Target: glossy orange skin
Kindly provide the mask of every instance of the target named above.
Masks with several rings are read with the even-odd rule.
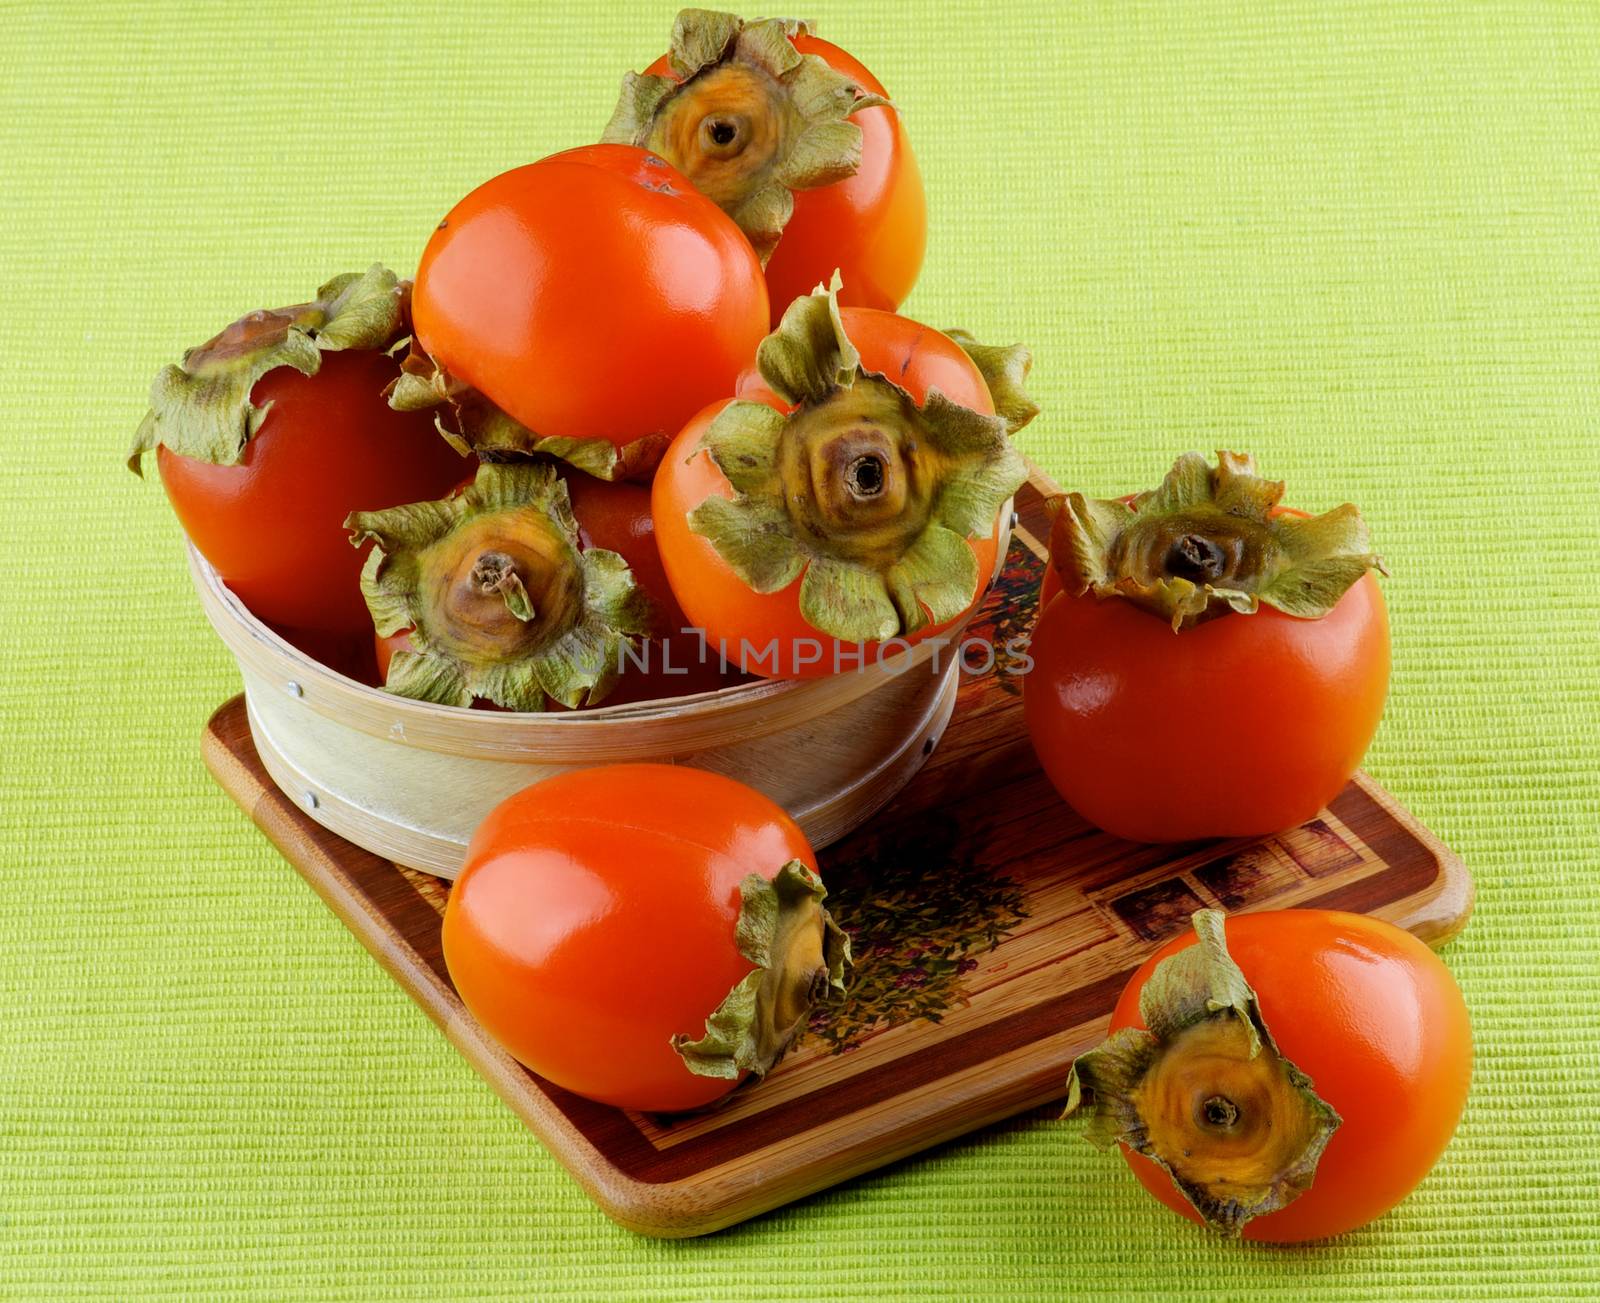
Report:
[[[1229,614],[1175,634],[1167,621],[1124,600],[1055,592],[1041,612],[1029,650],[1035,666],[1024,680],[1024,715],[1036,754],[1056,790],[1085,819],[1116,836],[1149,842],[1264,835],[1308,820],[1336,796],[1358,767],[1381,719],[1391,667],[1387,615],[1380,589],[1370,571],[1321,619],[1294,618],[1264,605],[1253,615]]]
[[[639,652],[644,667],[629,659],[620,679],[599,705],[608,706],[710,692],[745,681],[745,676],[724,670],[715,652],[702,653],[701,640],[692,633],[668,583],[654,539],[650,486],[627,482],[607,482],[571,470],[565,477],[583,548],[598,547],[617,552],[626,560],[637,582],[654,604],[663,634]],[[374,635],[379,683],[385,680],[394,652],[411,649],[409,629],[390,635]],[[501,710],[488,701],[477,701],[474,708]],[[566,709],[547,699],[547,709]],[[470,476],[457,489],[473,482]]]
[[[1326,910],[1289,910],[1228,917],[1225,930],[1228,949],[1258,996],[1261,1013],[1281,1052],[1311,1078],[1315,1089],[1342,1117],[1318,1165],[1311,1188],[1285,1207],[1246,1223],[1244,1239],[1291,1242],[1335,1236],[1362,1226],[1390,1210],[1417,1186],[1439,1158],[1457,1127],[1469,1089],[1473,1056],[1468,1010],[1448,967],[1424,943],[1397,927],[1370,917]],[[1192,929],[1165,945],[1135,973],[1116,1005],[1110,1028],[1140,1027],[1139,993],[1160,960],[1195,943]],[[1197,1222],[1198,1215],[1154,1161],[1123,1149],[1139,1181],[1166,1206]]]
[[[158,447],[156,464],[172,506],[188,536],[255,616],[290,629],[366,637],[372,625],[358,584],[363,555],[350,545],[343,523],[348,513],[440,497],[461,477],[463,461],[435,431],[430,413],[392,411],[382,391],[399,373],[397,364],[376,350],[323,353],[319,372],[309,377],[285,366],[262,375],[251,392],[254,404],[272,408],[235,465],[215,465]]]
[[[454,984],[473,1015],[511,1054],[538,1074],[582,1096],[621,1107],[662,1112],[704,1107],[738,1083],[692,1074],[669,1043],[673,1034],[703,1035],[705,1019],[752,968],[735,947],[741,881],[752,872],[770,878],[792,858],[816,868],[814,855],[797,825],[773,801],[731,779],[683,766],[629,765],[570,771],[523,790],[495,808],[477,829],[442,923],[444,955]]]
[[[836,268],[842,276],[841,303],[893,311],[908,296],[919,274],[926,246],[926,201],[920,172],[897,110],[879,105],[859,111],[850,118],[862,131],[861,163],[855,174],[830,185],[794,192],[794,211],[765,269],[774,326],[792,300],[828,282]],[[813,36],[797,36],[793,44],[802,54],[815,54],[871,93],[888,96],[884,88],[866,67],[841,48]],[[673,76],[665,55],[647,69],[650,75]]]
[[[726,645],[728,661],[739,666],[742,640],[751,646],[742,669],[769,678],[818,678],[833,673],[836,662],[846,671],[878,659],[879,643],[849,644],[822,635],[802,617],[799,606],[800,578],[776,593],[755,593],[727,566],[710,542],[688,529],[687,514],[713,494],[732,499],[734,489],[707,454],[696,450],[705,428],[731,399],[712,404],[688,423],[669,448],[653,483],[653,514],[663,565],[681,608],[714,648]],[[929,388],[937,388],[952,400],[989,415],[995,410],[983,377],[960,347],[942,333],[898,315],[867,308],[844,308],[841,314],[846,332],[859,351],[864,369],[885,373],[922,404]],[[976,558],[980,583],[974,606],[984,592],[996,562],[999,517],[988,538],[967,540]],[[737,396],[785,411],[792,410],[750,370],[740,378]],[[911,645],[952,628],[966,613],[953,620],[928,626],[903,640]],[[885,662],[890,664],[901,648],[885,644]],[[779,646],[772,656],[761,655],[774,638]]]
[[[650,434],[672,434],[702,405],[725,392],[768,328],[768,300],[759,261],[734,222],[657,156],[631,146],[597,145],[567,151],[494,177],[460,201],[428,241],[413,289],[412,310],[418,341],[447,371],[477,388],[515,419],[544,436],[606,439],[620,446]]]
[[[651,507],[651,487],[646,484],[604,481],[575,473],[567,475],[569,492],[585,546],[597,546],[618,552],[628,563],[636,579],[655,605],[663,636],[652,640],[640,654],[647,659],[643,669],[630,665],[601,705],[609,706],[709,692],[747,681],[747,676],[725,669],[714,648],[705,647],[672,593],[656,542]]]
[[[1064,590],[1059,575],[1054,566],[1047,564],[1042,575],[1038,604],[1038,610],[1042,613],[1048,606],[1052,598]]]

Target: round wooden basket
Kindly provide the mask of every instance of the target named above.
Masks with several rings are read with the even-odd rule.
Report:
[[[753,682],[702,694],[567,713],[507,713],[478,711],[409,700],[354,682],[296,649],[251,614],[192,546],[190,570],[207,617],[240,664],[252,736],[265,768],[282,791],[314,820],[355,844],[400,864],[451,879],[458,873],[472,832],[492,807],[517,790],[566,768],[643,761],[689,764],[736,778],[762,791],[788,810],[818,849],[840,838],[895,796],[931,753],[953,710],[959,673],[956,657],[944,656],[935,670],[934,647],[926,642],[879,665],[814,680]],[[997,555],[1006,556],[1007,530]]]

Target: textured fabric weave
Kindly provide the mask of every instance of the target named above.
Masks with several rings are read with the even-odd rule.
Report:
[[[245,308],[295,299],[327,275],[382,260],[405,270],[453,200],[496,171],[599,135],[622,73],[659,53],[674,12],[668,3],[47,4],[0,5],[0,993],[0,1297],[643,1297],[691,1299],[1096,1296],[1151,1289],[1383,1299],[1542,1297],[1600,1290],[1600,818],[1600,628],[1594,584],[1600,457],[1600,7],[1571,3],[843,3],[805,6],[888,85],[906,117],[931,197],[930,257],[908,312],[1035,348],[1040,418],[1024,447],[1065,484],[1105,495],[1152,484],[1181,449],[1248,448],[1309,508],[1360,502],[1389,561],[1396,662],[1392,703],[1368,767],[1469,862],[1479,885],[1477,916],[1446,956],[1472,1005],[1479,1054],[1474,1094],[1456,1143],[1420,1191],[1381,1223],[1331,1246],[1274,1251],[1208,1240],[1149,1201],[1123,1166],[1042,1117],[992,1129],[703,1242],[649,1243],[611,1225],[207,778],[196,751],[201,726],[238,677],[198,611],[162,492],[119,466],[156,368]]]

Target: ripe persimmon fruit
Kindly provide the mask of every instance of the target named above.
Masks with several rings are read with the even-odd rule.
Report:
[[[164,489],[189,539],[251,611],[263,620],[310,634],[313,645],[327,642],[323,635],[362,637],[371,627],[359,585],[361,558],[351,551],[342,523],[350,511],[439,496],[462,476],[463,460],[438,434],[427,414],[393,411],[383,394],[401,373],[386,351],[406,330],[406,288],[390,271],[378,266],[329,281],[311,302],[251,313],[158,374],[129,462],[137,471],[144,452],[153,448]]]
[[[1025,718],[1037,756],[1054,786],[1082,817],[1117,836],[1151,842],[1268,834],[1304,822],[1334,798],[1358,767],[1383,713],[1390,666],[1387,617],[1363,520],[1349,504],[1313,518],[1278,506],[1284,485],[1258,476],[1250,458],[1224,452],[1213,468],[1198,454],[1186,454],[1157,491],[1111,502],[1071,494],[1057,504],[1044,604],[1029,649],[1035,665],[1024,680]]]
[[[686,8],[674,23],[669,50],[640,74],[629,73],[604,140],[646,147],[660,154],[739,223],[764,261],[774,326],[790,303],[838,271],[842,277],[841,303],[893,311],[907,297],[921,268],[926,240],[926,203],[920,174],[900,116],[879,80],[848,52],[818,37],[807,22],[778,19],[746,21],[733,14]]]
[[[1458,1125],[1469,1089],[1473,1056],[1469,1012],[1448,967],[1419,938],[1378,918],[1329,910],[1295,909],[1227,917],[1209,909],[1138,968],[1117,1002],[1106,1043],[1075,1060],[1067,1110],[1090,1113],[1089,1138],[1102,1146],[1118,1142],[1138,1179],[1161,1202],[1188,1218],[1247,1239],[1286,1242],[1337,1236],[1380,1217],[1414,1189],[1439,1158]]]
[[[710,405],[685,426],[664,457],[653,484],[653,516],[663,564],[681,608],[732,664],[769,678],[819,677],[890,657],[961,622],[978,601],[995,567],[1003,506],[1027,474],[1009,435],[1037,412],[1021,386],[1030,361],[1025,349],[981,346],[960,332],[944,333],[889,312],[839,306],[836,291],[818,291],[795,302],[759,350],[756,367],[741,378],[737,397]]]
[[[452,208],[427,242],[412,295],[417,344],[438,371],[423,388],[441,402],[467,385],[522,428],[519,443],[499,450],[575,457],[573,444],[595,444],[636,472],[654,463],[638,446],[660,447],[703,405],[727,392],[768,327],[768,300],[759,260],[733,221],[657,155],[630,146],[605,144],[575,148],[508,171],[480,185]]]
[[[567,1089],[597,1101],[645,1111],[673,1112],[711,1105],[749,1076],[764,1074],[804,1028],[813,1006],[831,990],[842,990],[849,945],[826,912],[814,854],[797,824],[772,800],[732,779],[686,766],[639,764],[571,770],[522,790],[491,811],[475,833],[443,918],[443,949],[451,977],[465,1005],[489,1033],[526,1067]]]

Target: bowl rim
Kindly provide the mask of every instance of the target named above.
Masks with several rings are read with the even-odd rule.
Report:
[[[942,642],[936,638],[913,644],[909,651],[855,671],[799,680],[757,679],[704,693],[569,712],[521,712],[489,711],[418,701],[358,682],[299,650],[253,614],[192,544],[187,541],[189,568],[205,614],[244,672],[248,696],[252,677],[274,684],[321,715],[373,735],[421,747],[501,759],[520,758],[537,751],[576,752],[586,740],[598,746],[619,727],[648,728],[662,733],[663,751],[689,752],[740,738],[752,738],[798,726],[854,702],[882,684],[926,665]],[[1002,563],[1010,530],[1002,524],[999,557]],[[949,631],[958,635],[965,622]]]

